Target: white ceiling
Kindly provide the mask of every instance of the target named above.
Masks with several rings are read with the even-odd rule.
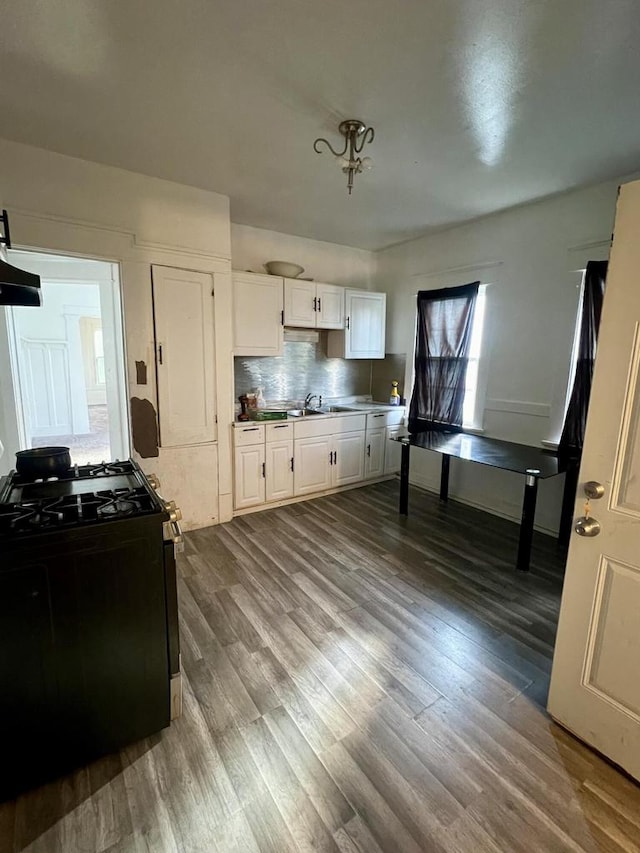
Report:
[[[632,172],[640,167],[640,2],[634,0],[234,0],[3,0],[0,22],[0,136],[227,194],[234,222],[375,250],[435,229],[572,187]],[[314,154],[313,139],[324,135],[338,145],[337,123],[352,116],[375,126],[376,138],[366,151],[375,161],[374,171],[356,177],[353,197],[346,194],[346,179],[328,154]]]

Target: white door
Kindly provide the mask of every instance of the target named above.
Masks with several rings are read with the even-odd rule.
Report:
[[[316,288],[317,308],[318,312],[317,317],[317,327],[327,329],[344,329],[344,307],[345,299],[344,294],[345,290],[344,287],[329,284],[317,283]]]
[[[308,328],[315,328],[316,324],[317,310],[316,286],[313,282],[284,278],[284,324],[288,326]]]
[[[600,331],[597,357],[574,515],[584,515],[584,482],[596,481],[604,485],[604,497],[591,501],[591,516],[601,524],[601,532],[595,539],[572,534],[567,566],[548,706],[550,714],[560,723],[640,780],[640,288],[637,283],[640,266],[640,181],[623,186],[620,193]]]
[[[25,428],[29,437],[64,436],[73,432],[67,346],[66,342],[23,340],[21,342],[21,357],[18,364],[22,387],[26,421]]]
[[[160,266],[152,267],[158,389],[158,415],[161,446],[180,446],[212,442],[216,440],[213,279],[212,275]]]
[[[360,481],[364,478],[364,459],[365,437],[364,431],[333,436],[334,455],[334,462],[332,472],[334,486],[341,486],[350,484]]]
[[[296,496],[314,493],[332,487],[330,456],[332,452],[332,438],[327,436],[322,436],[294,440],[294,492]]]
[[[256,505],[265,501],[265,445],[261,444],[237,447],[234,454],[234,481],[235,485],[234,496],[235,509],[240,509]]]
[[[234,273],[232,278],[233,286],[233,315],[234,355],[271,356],[279,356],[283,354],[283,279],[276,277]]]
[[[294,476],[293,441],[289,439],[277,442],[266,443],[266,458],[265,462],[266,472],[266,501],[282,500],[293,496]]]
[[[365,456],[365,478],[370,478],[382,476],[384,472],[384,456],[386,433],[385,429],[366,431]]]

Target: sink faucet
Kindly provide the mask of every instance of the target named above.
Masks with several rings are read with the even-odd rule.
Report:
[[[318,406],[322,406],[322,398],[317,395],[309,393],[305,398],[304,403],[304,408],[311,408],[311,403],[314,399],[318,400]]]

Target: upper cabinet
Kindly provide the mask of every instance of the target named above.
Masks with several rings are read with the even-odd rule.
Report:
[[[166,447],[208,443],[216,440],[214,336],[214,300],[212,275],[155,265],[152,269],[159,428],[161,446]]]
[[[344,296],[345,290],[342,286],[284,278],[284,325],[293,327],[331,329],[344,329]]]
[[[233,314],[234,354],[250,356],[278,356],[283,354],[283,279],[267,275],[233,273]]]
[[[329,333],[328,352],[329,357],[374,359],[385,357],[386,294],[359,290],[345,289],[345,330]]]

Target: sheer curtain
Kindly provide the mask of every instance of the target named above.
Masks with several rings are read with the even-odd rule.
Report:
[[[432,429],[461,430],[467,366],[475,305],[480,282],[465,285],[418,293],[415,359],[415,376],[409,414],[409,432],[418,432]]]

